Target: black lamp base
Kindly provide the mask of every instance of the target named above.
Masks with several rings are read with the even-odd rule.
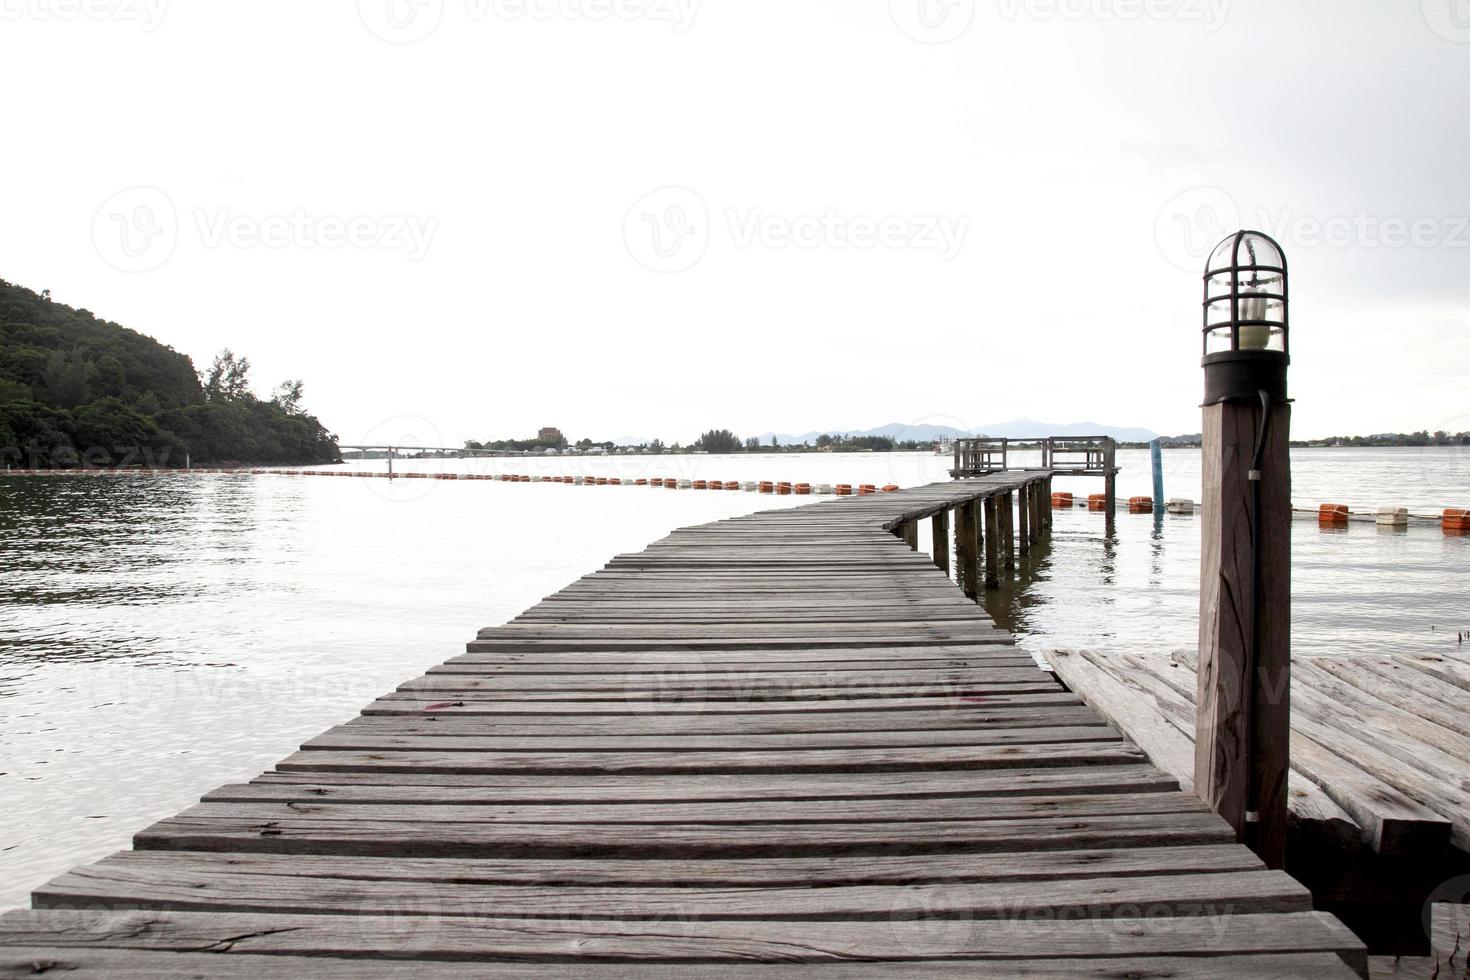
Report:
[[[1207,355],[1202,360],[1205,377],[1205,405],[1236,401],[1259,402],[1260,392],[1265,391],[1275,403],[1287,401],[1287,370],[1290,358],[1284,352],[1267,350],[1225,351]]]

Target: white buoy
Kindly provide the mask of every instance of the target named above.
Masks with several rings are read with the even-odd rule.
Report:
[[[681,489],[687,489],[691,487],[691,481],[688,479],[679,479],[677,482],[677,487]]]
[[[756,492],[758,489],[758,483],[754,481],[743,481],[740,486],[741,491],[746,492]]]
[[[1166,511],[1171,514],[1190,515],[1194,513],[1196,507],[1195,502],[1187,498],[1171,498],[1166,503]]]
[[[826,484],[817,484],[812,487],[812,493],[819,495],[830,495],[834,493],[834,489],[832,485]]]
[[[1379,507],[1376,513],[1376,524],[1380,526],[1406,526],[1408,522],[1408,512],[1406,508],[1384,505]]]

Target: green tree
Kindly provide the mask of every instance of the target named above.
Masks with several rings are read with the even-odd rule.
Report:
[[[203,380],[211,385],[208,395],[190,358],[140,333],[56,302],[43,294],[0,280],[0,456],[13,465],[51,466],[134,461],[164,465],[188,452],[199,463],[317,463],[339,459],[335,438],[299,405],[300,382],[292,382],[284,397],[261,403],[248,391],[249,360],[224,350]]]
[[[228,348],[224,348],[215,358],[203,381],[203,388],[207,401],[226,401],[243,399],[250,396],[249,383],[250,361],[245,356],[238,357]]]
[[[277,386],[272,398],[272,402],[288,415],[296,415],[301,414],[304,384],[300,379],[286,381]]]
[[[727,429],[708,430],[701,435],[694,445],[696,449],[700,449],[713,454],[728,454],[740,452],[743,444],[739,437]]]

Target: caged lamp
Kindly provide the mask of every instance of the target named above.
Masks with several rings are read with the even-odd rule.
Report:
[[[1203,344],[1206,405],[1235,401],[1257,401],[1263,393],[1275,402],[1287,401],[1287,367],[1289,363],[1289,335],[1287,263],[1279,244],[1263,232],[1242,230],[1221,241],[1210,255],[1205,274]]]

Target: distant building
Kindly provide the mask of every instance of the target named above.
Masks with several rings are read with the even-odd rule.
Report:
[[[564,438],[560,430],[555,427],[544,427],[539,430],[537,438],[541,441],[546,442],[562,442]]]

